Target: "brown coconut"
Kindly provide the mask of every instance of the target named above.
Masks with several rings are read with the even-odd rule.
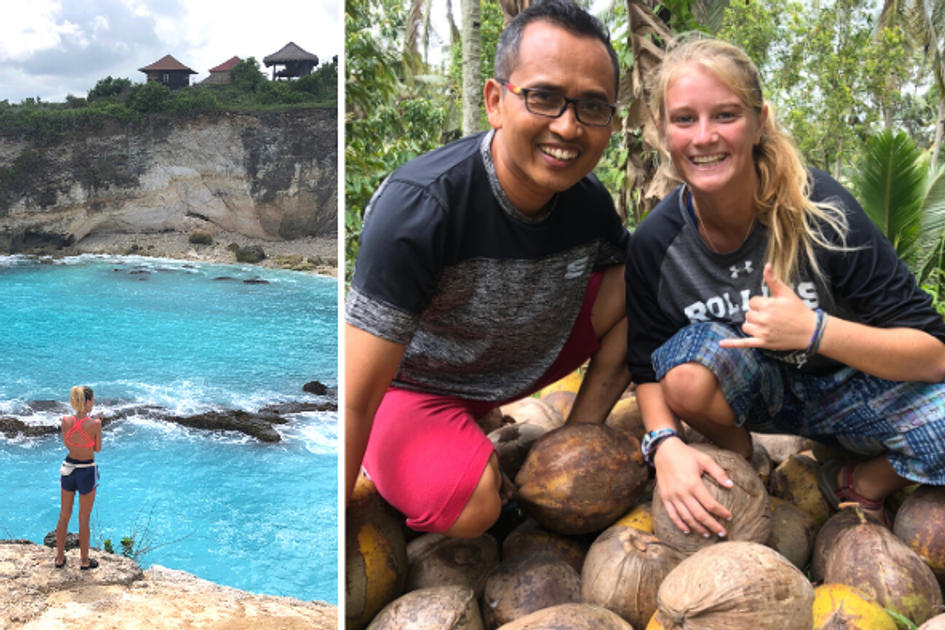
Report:
[[[774,466],[766,450],[762,444],[753,440],[753,451],[751,459],[749,463],[762,480],[763,484],[767,487],[768,482]]]
[[[851,504],[844,504],[845,506],[827,520],[825,524],[821,527],[816,536],[811,561],[811,576],[814,581],[823,581],[826,569],[827,557],[840,533],[859,524],[861,520],[856,508]]]
[[[945,579],[945,487],[924,485],[916,489],[902,504],[895,519],[894,533],[928,564],[941,584]]]
[[[538,425],[550,430],[563,426],[564,420],[561,414],[545,401],[532,397],[527,397],[500,407],[503,417],[509,417],[516,423],[525,423]],[[507,424],[508,419],[504,418]]]
[[[820,527],[810,515],[782,499],[771,497],[772,521],[772,532],[765,544],[783,555],[798,568],[803,570],[811,556],[817,534]]]
[[[599,531],[609,526],[627,511],[644,490],[649,472],[641,454],[639,442],[624,432],[606,426],[582,424],[563,427],[545,434],[537,440],[516,479],[518,490],[517,501],[526,513],[547,528],[565,534],[580,534]]]
[[[681,562],[663,581],[658,594],[659,616],[666,630],[686,629],[743,630],[776,629],[781,630],[811,630],[812,623],[813,588],[801,571],[774,550],[753,542],[725,542],[703,549]]]
[[[396,517],[395,512],[379,495],[374,484],[361,474],[346,510],[345,527],[346,532],[345,597],[346,627],[352,630],[360,630],[368,625],[372,618],[385,606],[403,593],[408,567],[406,546],[401,521]]]
[[[654,534],[661,540],[688,554],[725,540],[763,543],[768,540],[771,530],[771,512],[767,493],[759,476],[743,457],[731,451],[724,450],[709,444],[696,444],[691,447],[710,455],[734,483],[732,488],[721,487],[709,474],[703,475],[703,480],[709,493],[733,514],[733,520],[720,522],[726,532],[725,539],[712,535],[706,538],[696,535],[685,535],[669,518],[659,492],[654,492],[653,505]]]
[[[487,577],[499,563],[499,554],[498,545],[494,538],[487,534],[474,539],[459,539],[431,533],[423,535],[409,543],[407,549],[409,568],[406,584],[407,591],[437,586],[452,585],[467,586],[473,589],[477,598],[482,595]]]
[[[865,516],[858,508],[860,523],[844,530],[839,534],[827,556],[824,577],[825,583],[841,583],[857,588],[873,598],[886,609],[905,616],[916,624],[921,624],[931,617],[942,603],[942,593],[936,578],[927,564],[888,529]]]
[[[793,435],[775,434],[751,433],[753,441],[761,444],[766,450],[770,458],[775,465],[781,464],[791,456],[810,449],[814,443],[811,439]]]
[[[919,626],[918,630],[945,630],[945,614],[940,614],[930,619],[920,626]]]
[[[524,423],[518,423],[505,426],[487,435],[495,448],[502,471],[510,480],[514,480],[535,441],[548,430],[541,425]]]
[[[501,626],[499,630],[634,630],[632,626],[613,612],[594,605],[578,603],[560,605],[541,610]]]
[[[617,402],[605,420],[604,424],[628,432],[638,440],[642,440],[646,430],[635,394],[630,394]]]
[[[563,418],[562,422],[567,420],[576,399],[576,394],[569,391],[557,391],[546,395],[540,399]],[[550,426],[549,429],[557,428],[560,424],[556,426]]]
[[[559,557],[545,553],[526,555],[502,561],[493,573],[488,577],[482,601],[482,613],[485,630],[494,630],[500,626],[540,610],[561,604],[581,602],[581,579],[579,573]]]
[[[503,561],[511,559],[519,556],[544,553],[555,555],[567,563],[579,573],[581,572],[590,543],[584,537],[568,536],[551,531],[543,527],[535,520],[529,519],[511,532],[502,544],[502,557]]]
[[[483,630],[483,625],[477,601],[471,588],[459,586],[441,586],[412,591],[392,602],[381,611],[368,628],[368,630],[429,630],[434,628],[438,630]]]
[[[682,552],[660,541],[657,537],[629,526],[615,525],[604,531],[591,546],[587,556],[582,574],[582,600],[586,603],[598,605],[614,612],[627,621],[635,628],[643,628],[657,609],[657,592],[663,580],[686,557]]]
[[[799,454],[790,456],[775,468],[770,477],[768,486],[771,495],[786,500],[812,516],[821,525],[826,522],[833,512],[818,487],[818,477],[819,465],[813,458]]]

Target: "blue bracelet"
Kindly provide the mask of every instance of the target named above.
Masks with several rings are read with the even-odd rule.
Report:
[[[670,437],[679,437],[678,433],[673,429],[669,428],[664,428],[649,432],[645,435],[641,444],[641,450],[645,460],[650,466],[654,466],[654,458],[657,447],[661,442]]]
[[[804,352],[797,366],[799,370],[807,361],[810,357],[816,355],[819,349],[825,329],[827,316],[820,307],[816,311],[816,317],[815,328],[808,347]]]

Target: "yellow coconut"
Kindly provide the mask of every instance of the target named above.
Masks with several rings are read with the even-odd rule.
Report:
[[[362,475],[359,479],[346,511],[346,568],[345,573],[346,599],[346,629],[359,630],[365,627],[378,612],[403,592],[408,568],[406,546],[402,526],[391,507],[381,498],[372,482]]]
[[[771,495],[785,500],[811,515],[818,524],[823,525],[831,515],[832,511],[819,490],[817,477],[819,465],[813,458],[800,454],[795,454],[790,456],[778,466],[771,474],[769,481],[769,490]]]
[[[635,528],[646,533],[652,534],[654,530],[652,511],[652,501],[646,501],[635,506],[615,523],[614,526],[619,525]]]
[[[628,432],[637,439],[642,441],[646,431],[635,394],[629,394],[617,402],[605,420],[604,424]]]
[[[844,630],[897,630],[897,625],[890,615],[870,596],[855,588],[844,584],[832,583],[818,586],[814,592],[813,615],[814,621],[813,630],[834,630],[842,628]]]
[[[650,619],[644,630],[666,630],[661,620],[659,615],[659,611],[657,610]]]
[[[557,391],[564,391],[576,394],[579,390],[583,381],[584,375],[582,371],[578,369],[556,382],[546,387],[539,392],[539,397],[543,398]]]

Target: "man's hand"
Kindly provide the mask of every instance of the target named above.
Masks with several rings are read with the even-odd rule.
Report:
[[[730,488],[734,485],[725,471],[708,455],[690,447],[679,438],[673,437],[664,440],[658,447],[654,460],[657,472],[657,482],[656,491],[659,492],[668,516],[679,529],[688,535],[692,531],[707,537],[713,534],[724,536],[725,530],[714,517],[729,520],[733,517],[731,512],[715,500],[708,491],[702,479],[703,474],[708,474],[724,487]]]
[[[761,348],[775,350],[802,350],[808,347],[816,327],[817,315],[796,295],[792,289],[775,276],[770,264],[766,264],[763,271],[764,279],[770,289],[770,297],[758,296],[751,298],[742,329],[748,338],[722,340],[718,345],[729,348]]]

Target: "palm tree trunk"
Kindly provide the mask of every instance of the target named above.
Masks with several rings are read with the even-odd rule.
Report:
[[[932,155],[931,166],[933,168],[937,165],[937,161],[943,133],[943,117],[945,117],[945,99],[940,99],[938,107],[935,136]]]
[[[480,124],[483,95],[481,73],[481,34],[480,30],[481,18],[481,11],[480,0],[462,0],[462,11],[463,15],[462,26],[463,80],[462,92],[463,114],[463,135],[469,135],[480,131]]]

